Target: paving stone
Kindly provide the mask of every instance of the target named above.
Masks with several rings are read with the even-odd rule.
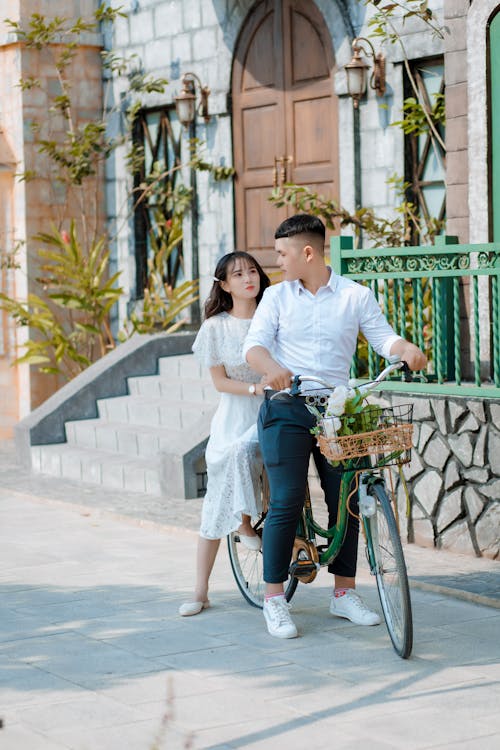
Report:
[[[466,417],[464,422],[460,426],[458,432],[461,433],[469,431],[472,432],[476,432],[480,429],[480,424],[478,420],[474,415],[470,414]]]
[[[464,414],[466,414],[467,410],[462,401],[450,400],[448,403],[448,410],[450,421],[450,432],[454,433],[457,428],[457,424]]]
[[[445,471],[444,482],[444,489],[448,490],[455,486],[457,483],[461,482],[461,477],[459,471],[458,464],[456,460],[452,458],[449,462],[447,466]]]
[[[431,426],[426,423],[422,423],[420,427],[419,441],[417,447],[419,453],[422,454],[429,440],[435,431]]]
[[[500,500],[500,479],[496,479],[498,480],[493,481],[488,484],[482,485],[480,488],[480,492],[487,497],[496,500]]]
[[[435,544],[434,537],[434,530],[432,522],[428,519],[413,519],[413,539],[414,543],[422,547],[433,548]]]
[[[469,411],[481,422],[486,422],[486,415],[484,403],[482,400],[471,400],[466,402],[466,406]]]
[[[488,435],[488,433],[492,431],[485,425],[483,425],[477,437],[476,443],[474,448],[473,461],[474,464],[480,467],[484,466],[486,462],[486,442]]]
[[[416,450],[412,450],[411,460],[408,464],[404,465],[403,471],[405,478],[409,481],[420,475],[425,469],[425,465]]]
[[[438,428],[442,435],[447,435],[448,431],[447,424],[447,419],[446,415],[447,409],[447,403],[445,399],[437,398],[433,398],[431,404],[432,402],[432,407],[437,424]]]
[[[423,457],[425,463],[440,470],[442,470],[446,463],[449,457],[449,448],[444,438],[440,435],[437,432],[429,441],[424,452]]]
[[[266,633],[261,612],[246,605],[234,584],[226,551],[222,546],[212,577],[211,608],[198,617],[181,620],[176,613],[177,605],[192,593],[197,535],[184,529],[144,523],[147,512],[181,525],[189,520],[190,501],[165,506],[163,499],[123,493],[102,494],[98,487],[88,496],[83,486],[37,476],[35,490],[52,499],[20,494],[19,487],[29,480],[18,469],[16,494],[5,486],[16,479],[0,449],[0,528],[2,532],[2,600],[0,604],[0,633],[15,633],[16,620],[25,624],[17,639],[0,641],[0,687],[3,717],[10,719],[2,735],[2,747],[18,750],[87,749],[122,750],[125,736],[127,750],[142,750],[152,745],[168,705],[173,717],[167,723],[163,746],[182,749],[195,728],[192,747],[265,747],[286,741],[286,748],[297,750],[312,742],[317,750],[327,750],[341,714],[343,731],[334,735],[340,750],[371,744],[374,750],[397,750],[408,714],[418,741],[408,747],[421,749],[429,737],[417,727],[430,726],[434,739],[450,738],[449,725],[452,721],[458,737],[478,737],[496,718],[500,650],[494,639],[498,626],[498,611],[416,588],[420,581],[459,587],[462,580],[479,596],[495,590],[497,562],[409,545],[404,546],[412,584],[415,636],[414,656],[405,663],[394,654],[385,627],[365,628],[328,615],[330,579],[323,570],[313,584],[297,588],[292,613],[299,625],[300,637],[290,641],[273,639]],[[376,589],[360,550],[359,591],[370,606],[380,609]],[[118,516],[113,503],[136,496],[138,518]],[[379,722],[375,741],[371,736],[373,722]],[[47,628],[47,618],[59,623]],[[199,500],[192,514],[199,517]],[[3,613],[16,611],[16,619]]]
[[[487,482],[490,477],[490,473],[487,468],[471,467],[473,468],[463,470],[463,476],[467,481],[471,481],[479,484],[483,484]]]
[[[500,503],[496,502],[489,505],[484,513],[476,523],[475,528],[476,537],[479,548],[484,555],[493,559],[499,558],[500,552]]]
[[[451,527],[445,530],[439,537],[439,544],[440,548],[453,550],[462,554],[474,554],[475,550],[473,546],[467,521],[463,520],[458,522]]]
[[[484,508],[484,501],[474,487],[470,486],[466,486],[464,494],[464,501],[471,521],[474,523]]]
[[[413,405],[414,405],[413,412],[413,419],[417,422],[421,422],[432,419],[432,412],[430,404],[430,400],[427,396],[425,397],[416,397],[412,399]]]
[[[493,473],[500,477],[500,432],[494,429],[490,429],[488,436],[488,462]]]
[[[465,467],[471,466],[473,458],[474,442],[473,436],[469,433],[465,433],[457,436],[451,435],[448,439],[451,450],[452,449],[453,453]]]
[[[496,403],[487,403],[487,407],[489,411],[490,417],[491,422],[495,428],[500,429],[500,404]]]
[[[434,470],[430,470],[417,480],[414,486],[414,493],[415,497],[426,511],[431,517],[438,501],[443,484],[443,480],[440,474]]]
[[[439,505],[436,521],[436,527],[438,532],[440,532],[458,518],[462,512],[462,500],[463,488],[458,488],[447,495],[444,495]]]

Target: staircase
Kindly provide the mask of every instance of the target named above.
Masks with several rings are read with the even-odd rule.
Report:
[[[204,469],[204,450],[209,433],[210,422],[219,398],[206,369],[201,367],[192,354],[159,358],[158,375],[127,378],[129,395],[97,399],[98,418],[65,422],[66,443],[31,446],[32,467],[34,472],[100,485],[112,489],[175,497],[194,497],[200,493],[199,478]]]

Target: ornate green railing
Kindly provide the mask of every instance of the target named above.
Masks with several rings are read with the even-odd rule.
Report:
[[[429,362],[427,371],[421,374],[422,382],[407,384],[398,382],[387,385],[390,389],[430,393],[457,394],[500,398],[500,243],[487,243],[479,245],[457,245],[457,237],[436,237],[435,246],[428,246],[355,250],[350,237],[332,237],[331,242],[331,264],[336,273],[370,286],[396,332],[420,346],[427,354]],[[374,377],[381,367],[378,356],[367,343],[360,340],[352,368],[353,377]]]

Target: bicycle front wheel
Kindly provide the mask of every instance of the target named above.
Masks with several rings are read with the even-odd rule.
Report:
[[[254,551],[249,549],[241,543],[238,532],[232,532],[227,536],[230,562],[236,582],[241,593],[248,603],[259,608],[263,607],[265,591],[265,583],[263,577],[262,551]],[[291,599],[297,587],[299,581],[295,578],[291,577],[284,583],[287,602]],[[262,535],[265,518],[264,512],[252,525],[257,534]]]
[[[384,485],[376,482],[371,489],[376,501],[376,511],[374,515],[363,519],[367,530],[367,541],[371,548],[370,563],[377,582],[379,596],[387,628],[394,648],[400,657],[406,659],[411,653],[413,642],[413,632],[411,602],[406,567],[401,543],[391,504]]]

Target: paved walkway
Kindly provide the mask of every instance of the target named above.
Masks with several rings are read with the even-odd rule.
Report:
[[[32,474],[21,469],[16,460],[13,441],[0,441],[0,487],[44,499],[57,500],[103,511],[113,516],[134,519],[143,525],[148,523],[198,531],[201,501],[169,498],[167,503],[164,498],[125,492],[117,493],[94,486],[86,486],[70,481]],[[409,574],[414,586],[439,593],[500,608],[500,561],[455,554],[446,551],[428,550],[409,544],[405,551]]]
[[[196,618],[179,619],[177,606],[191,592],[199,503],[160,501],[141,508],[140,498],[114,498],[78,486],[29,477],[15,467],[11,448],[4,445],[0,457],[0,714],[6,727],[0,731],[1,750],[114,750],[268,748],[276,747],[351,750],[367,745],[372,750],[457,750],[489,750],[500,746],[500,612],[495,608],[413,587],[415,646],[411,660],[399,660],[391,647],[385,627],[363,628],[328,615],[328,576],[323,572],[313,584],[299,587],[292,609],[302,637],[289,641],[274,640],[265,631],[261,612],[245,604],[235,588],[224,548],[216,565],[211,596],[213,607]],[[429,587],[447,562],[441,554],[409,547],[408,555],[413,577]],[[497,563],[452,556],[444,573],[448,581],[463,575],[494,574]],[[364,572],[359,578],[361,592],[372,606],[378,607],[374,584]]]

